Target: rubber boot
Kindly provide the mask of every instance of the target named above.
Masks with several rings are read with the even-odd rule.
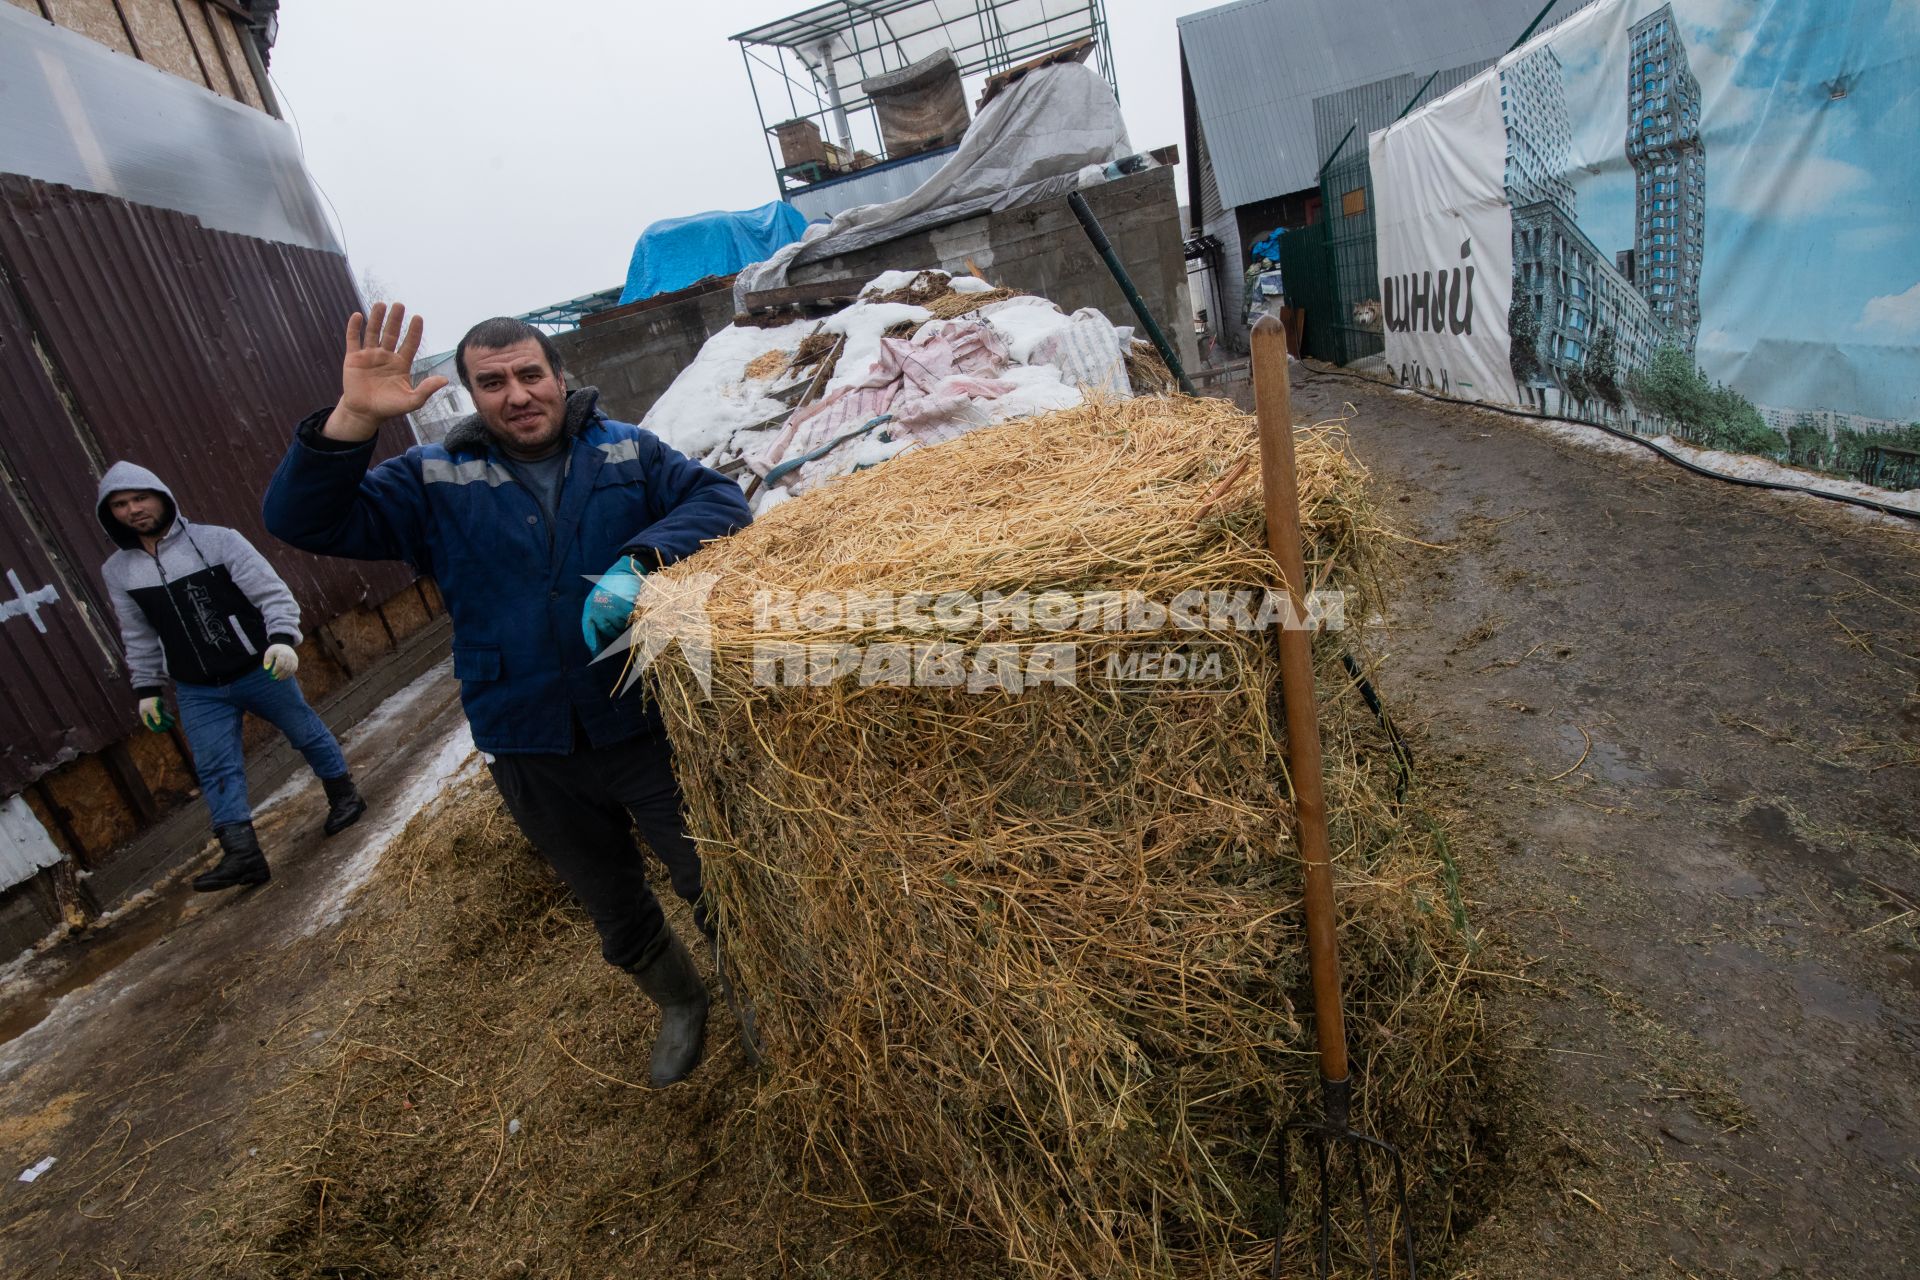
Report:
[[[751,1002],[739,993],[731,978],[717,934],[710,937],[713,963],[718,982],[738,1025],[742,1050],[750,1066],[758,1067],[764,1061],[757,1032],[755,1009]]]
[[[323,835],[330,836],[354,824],[366,812],[367,806],[354,784],[350,774],[343,774],[338,777],[322,779],[329,808],[323,827]]]
[[[710,1001],[707,989],[682,941],[667,927],[666,944],[649,964],[630,972],[638,985],[660,1008],[661,1023],[651,1054],[650,1083],[658,1089],[684,1079],[700,1061],[704,1046],[704,1033]]]
[[[191,885],[196,891],[209,892],[239,886],[257,885],[270,880],[270,868],[260,848],[251,821],[224,825],[214,829],[224,855],[214,868],[194,878]]]

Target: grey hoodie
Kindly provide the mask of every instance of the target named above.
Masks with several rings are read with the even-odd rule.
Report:
[[[96,512],[103,528],[121,549],[105,561],[102,573],[119,622],[134,691],[140,698],[158,694],[167,674],[184,684],[223,685],[260,668],[262,654],[269,643],[299,644],[299,609],[290,591],[261,554],[239,532],[218,526],[192,525],[179,513],[171,489],[151,471],[123,460],[110,467],[98,484]],[[107,501],[112,494],[130,490],[153,491],[164,499],[166,524],[155,553],[145,551],[138,534],[111,515]]]

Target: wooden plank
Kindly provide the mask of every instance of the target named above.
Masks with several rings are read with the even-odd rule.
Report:
[[[160,816],[159,808],[131,756],[129,749],[124,740],[110,744],[101,753],[102,762],[118,790],[144,826],[153,824]]]
[[[1084,61],[1095,46],[1093,37],[1085,37],[1070,44],[1043,53],[989,77],[975,110],[983,108],[1004,90],[1037,68],[1067,61]]]
[[[179,21],[181,34],[184,39],[185,46],[191,53],[194,61],[198,68],[202,85],[213,91],[213,79],[203,54],[195,37],[183,6],[183,0],[171,0],[174,10]]]
[[[856,299],[867,282],[867,278],[842,278],[748,293],[745,299],[745,310],[749,313],[801,305],[813,305],[831,302],[846,306]]]
[[[581,327],[588,327],[670,305],[676,302],[718,291],[724,288],[731,288],[736,277],[736,275],[706,277],[681,289],[663,293],[581,317]]]
[[[188,29],[209,75],[209,88],[221,96],[239,101],[238,91],[232,80],[211,25],[213,20],[209,11],[201,0],[182,0]]]
[[[264,101],[243,47],[242,42],[250,39],[243,26],[229,19],[223,19],[210,10],[208,15],[222,59],[228,66],[241,101],[257,110],[265,110]]]
[[[129,55],[134,53],[131,41],[112,0],[52,0],[48,7],[50,20],[60,26],[85,36],[104,46]]]
[[[194,49],[189,42],[184,23],[175,7],[175,0],[118,0],[119,7],[143,61],[187,81],[204,87],[206,82],[199,69]]]

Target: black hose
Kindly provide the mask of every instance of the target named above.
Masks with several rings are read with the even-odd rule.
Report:
[[[1387,389],[1407,389],[1429,399],[1536,421],[1566,421],[1574,425],[1591,427],[1648,449],[1665,459],[1694,474],[1741,486],[1802,494],[1848,504],[1920,523],[1920,512],[1850,495],[1829,492],[1794,484],[1728,475],[1699,465],[1672,453],[1651,440],[1602,424],[1555,418],[1495,403],[1465,400],[1418,388],[1400,388],[1360,374],[1337,368],[1304,370],[1310,376],[1340,376]]]
[[[1404,802],[1413,770],[1413,764],[1410,750],[1379,697],[1377,691],[1350,650],[1343,649],[1341,655],[1344,667],[1369,709],[1373,713],[1387,735],[1400,775],[1396,788],[1396,800]]]

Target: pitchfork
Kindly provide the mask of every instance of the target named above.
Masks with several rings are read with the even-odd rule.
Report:
[[[1274,1280],[1283,1278],[1282,1253],[1291,1190],[1288,1175],[1296,1135],[1314,1148],[1319,1177],[1318,1274],[1324,1279],[1332,1274],[1334,1152],[1348,1148],[1348,1164],[1357,1192],[1369,1276],[1394,1273],[1393,1243],[1378,1241],[1367,1182],[1367,1153],[1379,1153],[1391,1161],[1395,1204],[1405,1256],[1406,1280],[1415,1280],[1415,1251],[1400,1151],[1350,1126],[1351,1087],[1345,1037],[1311,635],[1307,629],[1282,625],[1279,633],[1282,685],[1298,844],[1303,864],[1304,894],[1315,1024],[1323,1091],[1323,1111],[1319,1119],[1293,1121],[1284,1126],[1279,1175],[1280,1213],[1272,1269]],[[1257,413],[1268,544],[1291,598],[1293,618],[1305,618],[1305,574],[1290,403],[1290,387],[1285,329],[1270,316],[1259,321],[1251,334],[1251,361]]]

